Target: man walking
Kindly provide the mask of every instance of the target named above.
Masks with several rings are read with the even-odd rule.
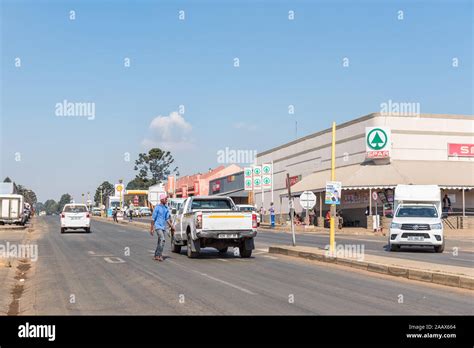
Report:
[[[171,231],[174,231],[171,221],[171,217],[167,205],[167,196],[163,192],[160,196],[160,204],[157,204],[153,212],[152,216],[152,220],[150,228],[150,233],[153,237],[155,231],[156,231],[158,239],[154,257],[154,260],[159,261],[164,261],[162,254],[165,243],[165,233],[166,225],[168,225]]]
[[[270,211],[271,223],[271,228],[274,228],[275,226],[275,211],[273,206],[273,202],[270,203],[269,213]]]
[[[117,207],[114,207],[112,215],[113,215],[113,221],[118,223],[117,215],[118,213]]]

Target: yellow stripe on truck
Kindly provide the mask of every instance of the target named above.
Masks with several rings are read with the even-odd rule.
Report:
[[[243,218],[246,216],[242,216],[238,215],[236,216],[226,215],[212,215],[210,216],[206,216],[209,218]]]

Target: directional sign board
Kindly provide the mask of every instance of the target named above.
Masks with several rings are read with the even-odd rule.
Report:
[[[375,159],[380,158],[389,158],[391,149],[391,132],[390,128],[386,127],[366,127],[366,149],[367,157]]]
[[[301,206],[305,209],[311,209],[315,206],[316,202],[316,197],[314,193],[310,191],[305,191],[301,194],[299,202]]]
[[[326,185],[325,204],[336,204],[336,205],[340,204],[341,194],[341,190],[342,186],[341,182],[332,181],[328,181],[327,180]]]

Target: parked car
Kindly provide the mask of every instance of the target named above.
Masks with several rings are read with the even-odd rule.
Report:
[[[238,247],[242,258],[246,258],[250,257],[254,248],[254,238],[257,233],[257,214],[254,212],[240,212],[230,197],[198,196],[198,197],[188,197],[177,213],[174,223],[175,231],[171,238],[172,251],[178,253],[181,251],[181,247],[187,245],[187,257],[193,258],[198,256],[201,248],[210,247],[216,248],[221,253],[226,253],[229,247]]]
[[[141,207],[139,208],[140,216],[151,216],[152,214],[152,213],[150,209],[151,208],[145,207]]]
[[[86,233],[91,233],[90,224],[90,214],[86,205],[84,204],[66,204],[60,216],[61,232],[62,234],[68,229],[84,229]]]

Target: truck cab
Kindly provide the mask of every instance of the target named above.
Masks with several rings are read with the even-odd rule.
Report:
[[[434,247],[435,252],[443,253],[445,245],[441,206],[441,192],[439,186],[435,185],[397,185],[394,198],[395,205],[393,217],[390,228],[389,239],[389,243],[390,251],[399,251],[402,246],[423,246]]]

